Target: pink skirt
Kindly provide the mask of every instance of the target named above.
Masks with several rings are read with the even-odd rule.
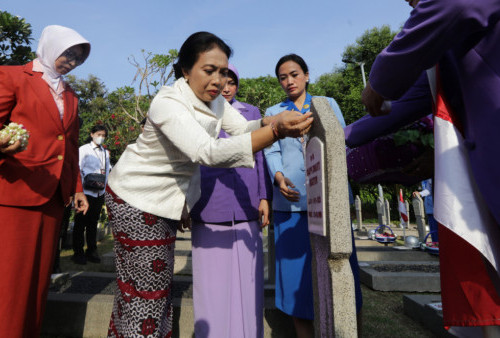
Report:
[[[235,337],[263,337],[263,267],[262,240],[260,224],[256,221],[234,223],[229,226],[194,222],[192,230],[193,288],[193,296],[196,337],[230,338]]]

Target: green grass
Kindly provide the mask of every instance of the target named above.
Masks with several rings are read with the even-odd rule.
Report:
[[[395,292],[388,292],[374,291],[362,284],[363,302],[363,313],[361,337],[416,337],[436,337],[433,333],[403,313],[403,295],[409,293]]]

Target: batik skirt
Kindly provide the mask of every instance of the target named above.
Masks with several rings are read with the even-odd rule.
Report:
[[[172,296],[172,286],[176,232],[178,222],[150,214],[133,207],[121,199],[108,188],[105,197],[108,214],[114,238],[114,248],[117,277],[117,288],[108,333],[108,337],[132,337],[137,336],[160,337],[170,337],[172,333],[172,317],[173,313]]]

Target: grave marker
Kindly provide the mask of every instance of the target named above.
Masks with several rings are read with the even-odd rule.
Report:
[[[384,206],[386,221],[387,222],[386,225],[390,226],[391,221],[390,218],[390,205],[388,200],[386,198],[384,201]]]
[[[379,225],[384,224],[388,224],[387,221],[386,215],[385,204],[383,194],[383,190],[380,184],[378,184],[378,196],[376,202],[378,221]]]
[[[362,206],[361,201],[359,195],[356,195],[355,202],[355,209],[357,224],[357,230],[361,230],[362,228]]]
[[[318,137],[314,137],[309,140],[307,146],[305,163],[306,173],[307,199],[307,207],[309,232],[317,234],[317,235],[326,236],[326,219],[324,216],[325,210],[325,206],[324,161],[324,146],[322,141]]]
[[[423,243],[425,236],[425,215],[424,204],[422,199],[419,194],[415,194],[413,197],[412,202],[414,212],[416,220],[417,228],[419,236],[419,241]]]
[[[324,170],[323,182],[325,194],[322,199],[326,203],[323,215],[325,223],[325,237],[311,232],[310,237],[313,255],[312,264],[315,316],[315,337],[357,337],[354,282],[349,260],[352,251],[351,232],[351,226],[349,214],[349,201],[344,134],[343,130],[327,100],[323,98],[318,97],[312,99],[311,109],[315,120],[310,132],[311,140],[315,137],[324,144],[324,154],[323,158]],[[312,176],[308,181],[308,197],[314,198],[310,185]],[[309,143],[306,149],[306,159],[310,153]]]

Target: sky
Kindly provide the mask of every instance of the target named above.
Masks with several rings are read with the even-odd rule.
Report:
[[[309,67],[309,71],[312,81],[342,65],[341,56],[346,46],[355,42],[366,30],[386,24],[393,30],[398,31],[412,10],[404,0],[309,0],[305,1],[289,0],[145,0],[139,1],[122,0],[1,0],[0,9],[24,18],[33,27],[32,46],[35,50],[43,28],[48,25],[57,24],[73,28],[91,42],[91,53],[86,62],[71,73],[80,78],[86,78],[91,74],[101,79],[110,91],[123,86],[131,85],[136,71],[127,59],[132,56],[141,61],[142,50],[154,53],[166,53],[171,49],[179,49],[186,38],[196,31],[209,31],[219,36],[230,45],[234,52],[230,62],[234,64],[242,78],[251,78],[274,74],[274,67],[279,58],[285,54],[296,53],[304,58]]]

